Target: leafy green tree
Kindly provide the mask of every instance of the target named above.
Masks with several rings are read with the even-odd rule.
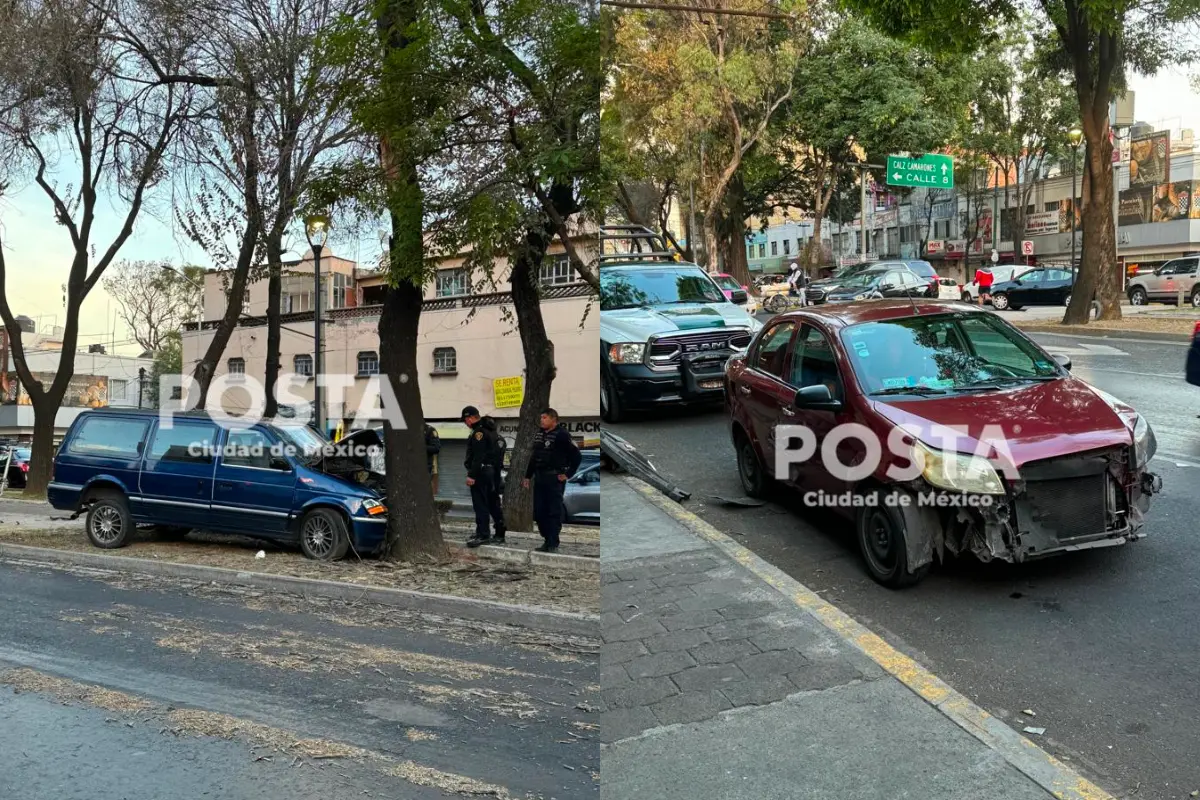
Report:
[[[182,376],[182,332],[177,328],[164,334],[160,339],[158,349],[154,351],[154,357],[152,367],[148,377],[148,384],[143,389],[152,407],[159,407],[164,399],[169,400],[175,398],[161,398],[160,391],[162,378],[168,376]]]
[[[1111,210],[1114,198],[1109,115],[1110,100],[1125,86],[1127,69],[1151,76],[1165,64],[1194,63],[1200,54],[1185,34],[1200,20],[1200,0],[1155,0],[1145,3],[1131,3],[1124,0],[1044,0],[1037,4],[1035,35],[1044,46],[1049,68],[1070,74],[1085,141],[1082,226],[1084,244],[1078,282],[1063,322],[1087,324],[1093,295],[1100,301],[1102,319],[1120,319],[1123,278],[1116,256],[1115,227]],[[1021,24],[1020,12],[1029,6],[1016,0],[846,0],[848,6],[864,13],[877,26],[894,35],[907,36],[935,51],[972,52],[999,27]]]
[[[798,89],[783,111],[776,134],[796,143],[795,150],[789,155],[803,172],[811,195],[807,206],[814,219],[814,235],[804,256],[805,264],[816,265],[820,259],[821,231],[831,200],[854,170],[846,166],[864,155],[877,159],[896,152],[924,152],[947,146],[967,112],[967,86],[957,59],[937,57],[881,33],[853,18],[845,18],[815,46],[812,52],[799,63],[794,80]]]

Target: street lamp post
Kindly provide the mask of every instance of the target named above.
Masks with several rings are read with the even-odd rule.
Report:
[[[323,435],[325,431],[324,412],[321,396],[322,362],[322,283],[320,265],[321,254],[327,240],[330,223],[327,214],[315,213],[305,217],[306,234],[314,255],[314,356],[313,365],[315,426]]]
[[[1076,227],[1077,209],[1076,205],[1077,189],[1077,172],[1078,148],[1083,136],[1082,130],[1078,127],[1074,127],[1068,133],[1068,139],[1072,147],[1072,191],[1070,204],[1071,224],[1071,270],[1076,270]]]

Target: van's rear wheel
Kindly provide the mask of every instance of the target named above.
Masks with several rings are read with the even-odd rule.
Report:
[[[923,579],[930,569],[930,563],[911,571],[908,564],[906,524],[898,503],[893,505],[886,502],[887,492],[883,490],[875,490],[870,496],[875,500],[859,509],[856,527],[858,543],[868,572],[874,580],[890,588],[901,588],[913,585]]]
[[[118,491],[106,491],[94,495],[89,504],[85,522],[88,538],[95,547],[103,549],[117,549],[125,546],[134,530],[134,524],[131,518],[126,498]]]
[[[300,542],[303,553],[308,558],[321,561],[338,561],[346,555],[350,545],[349,534],[345,520],[339,513],[330,509],[315,509],[307,514],[300,522]]]

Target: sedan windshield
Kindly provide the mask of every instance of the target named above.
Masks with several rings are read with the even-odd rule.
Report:
[[[868,286],[877,281],[884,273],[873,270],[872,272],[862,272],[839,282],[839,287],[843,289],[848,289],[863,288]]]
[[[723,289],[732,290],[739,290],[742,288],[732,276],[726,275],[713,276],[714,281]]]
[[[1064,376],[1063,370],[1020,333],[991,314],[940,314],[858,324],[847,328],[842,334],[843,342],[863,390],[869,395],[904,394],[920,395],[991,391],[1023,383],[1051,380]]]
[[[702,303],[726,302],[726,298],[709,277],[697,267],[653,268],[641,270],[601,270],[601,310],[610,310],[667,304]]]

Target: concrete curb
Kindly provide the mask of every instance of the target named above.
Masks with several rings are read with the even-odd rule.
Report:
[[[1036,323],[1022,324],[1014,321],[1015,326],[1024,332],[1049,334],[1073,337],[1107,339],[1118,341],[1122,339],[1144,342],[1160,342],[1174,344],[1191,342],[1192,337],[1186,334],[1179,334],[1139,331],[1122,331],[1091,329],[1087,326],[1066,326],[1055,324],[1040,324]]]
[[[899,652],[880,637],[779,569],[769,564],[698,517],[662,495],[654,488],[635,479],[620,477],[630,486],[698,537],[711,544],[821,622],[835,635],[853,646],[968,733],[998,754],[1019,771],[1059,800],[1116,800],[1112,796],[973,703],[914,660]]]
[[[504,562],[525,564],[553,569],[583,572],[600,573],[600,561],[598,557],[579,556],[554,553],[542,553],[531,550],[524,550],[494,545],[483,545],[476,549],[481,556]]]
[[[234,570],[223,568],[94,553],[78,552],[0,543],[0,557],[32,559],[70,566],[80,566],[198,580],[348,601],[364,600],[404,610],[486,622],[514,625],[549,632],[595,638],[599,632],[599,616],[501,602],[374,586]]]

